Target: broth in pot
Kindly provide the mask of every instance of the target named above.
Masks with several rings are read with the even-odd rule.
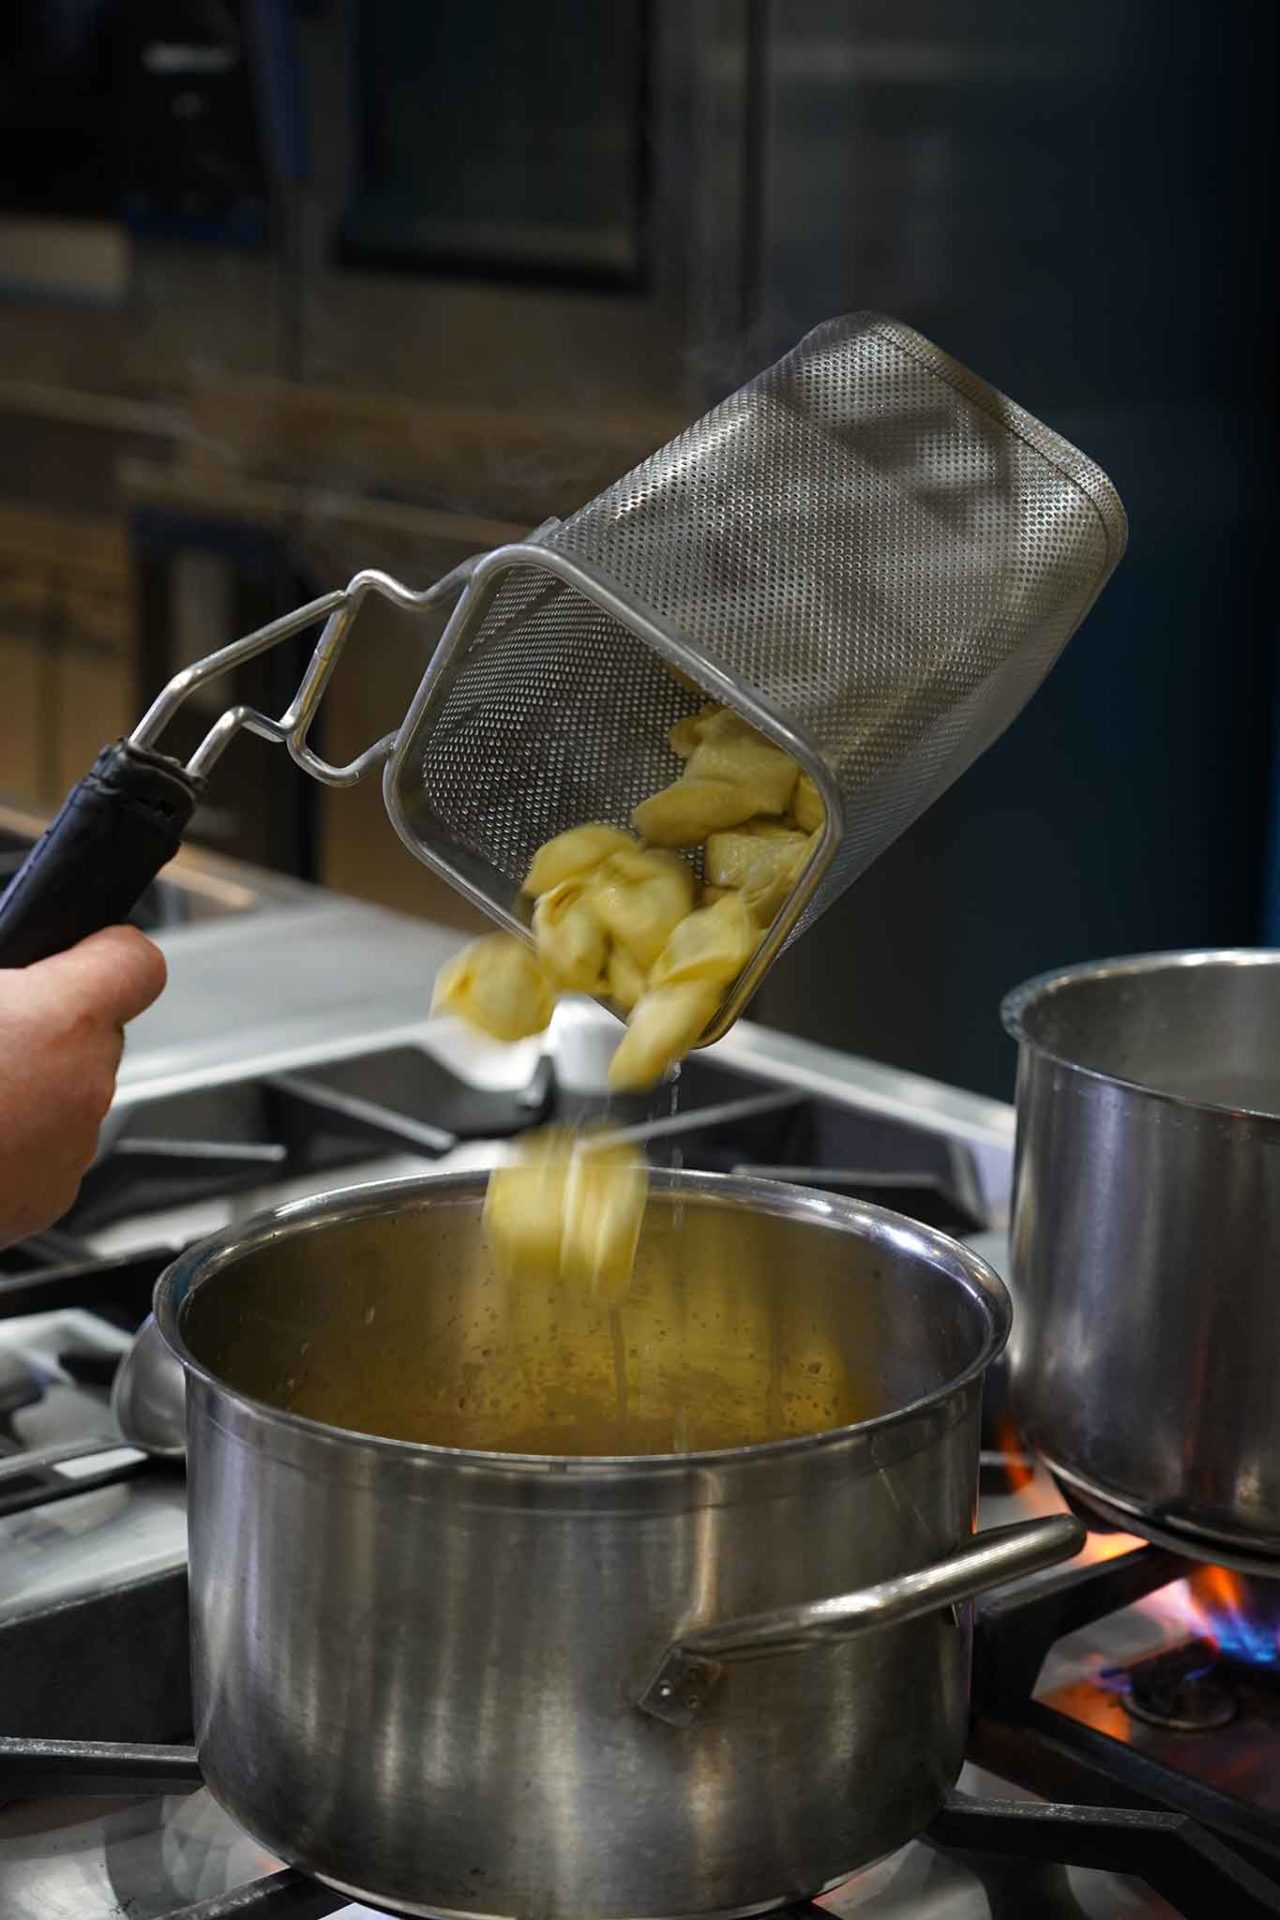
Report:
[[[648,1208],[631,1290],[612,1310],[565,1284],[501,1276],[489,1253],[475,1206],[441,1205],[372,1228],[360,1220],[266,1245],[187,1301],[183,1328],[191,1350],[229,1384],[258,1400],[347,1430],[454,1448],[567,1456],[632,1456],[734,1448],[847,1426],[902,1403],[895,1391],[895,1342],[883,1324],[884,1275],[868,1273],[861,1287],[849,1267],[873,1258],[844,1236],[812,1234],[810,1258],[800,1269],[784,1222],[724,1204],[679,1201],[655,1192]]]

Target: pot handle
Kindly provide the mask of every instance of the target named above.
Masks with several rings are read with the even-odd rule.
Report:
[[[689,1726],[701,1711],[724,1663],[804,1651],[814,1646],[903,1623],[930,1612],[965,1601],[998,1584],[1044,1569],[1073,1556],[1084,1545],[1086,1530],[1077,1518],[1064,1514],[1014,1524],[980,1533],[943,1559],[848,1594],[800,1604],[693,1630],[669,1646],[655,1675],[638,1702],[643,1711],[674,1726]]]

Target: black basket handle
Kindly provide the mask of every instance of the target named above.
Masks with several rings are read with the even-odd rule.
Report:
[[[172,759],[122,740],[102,750],[92,769],[71,791],[53,821],[28,856],[0,900],[0,968],[22,967],[67,949],[92,933],[125,921],[150,883],[178,850],[204,784]]]

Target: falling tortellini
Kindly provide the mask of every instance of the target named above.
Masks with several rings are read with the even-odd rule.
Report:
[[[490,1174],[484,1213],[486,1234],[500,1267],[523,1281],[564,1281],[611,1307],[629,1284],[647,1196],[647,1164],[634,1145],[569,1129],[547,1127],[519,1142],[511,1162]]]
[[[559,992],[584,993],[611,1001],[629,1020],[611,1066],[609,1086],[619,1092],[645,1091],[697,1044],[802,872],[825,820],[818,789],[790,757],[729,710],[710,704],[676,724],[669,742],[684,766],[679,778],[634,809],[634,835],[615,825],[588,822],[551,838],[534,856],[522,890],[532,899],[533,950],[511,935],[491,935],[474,943],[438,976],[433,1008],[458,1014],[496,1039],[511,1040],[543,1030]],[[704,886],[681,850],[704,847]]]
[[[471,943],[438,973],[433,996],[433,1010],[452,1011],[482,1032],[497,1040],[512,1042],[540,1032],[548,1025],[554,1006],[554,994],[537,953],[506,934],[490,934]]]

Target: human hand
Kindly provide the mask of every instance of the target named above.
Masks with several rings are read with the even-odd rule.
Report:
[[[62,1216],[74,1201],[83,1173],[95,1154],[99,1127],[111,1103],[124,1042],[123,1025],[146,1009],[164,988],[167,967],[159,949],[132,927],[115,927],[93,935],[69,951],[23,968],[0,970],[0,1248],[42,1230]]]

